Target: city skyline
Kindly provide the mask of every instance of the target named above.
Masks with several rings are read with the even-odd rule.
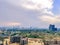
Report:
[[[18,25],[24,27],[22,26],[26,27],[30,27],[28,26],[34,27],[47,28],[48,28],[49,24],[55,24],[56,26],[56,27],[60,28],[60,7],[59,9],[60,5],[59,7],[60,1],[60,0],[0,0],[0,26],[6,25],[4,26]]]

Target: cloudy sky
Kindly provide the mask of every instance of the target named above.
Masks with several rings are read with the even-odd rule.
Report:
[[[60,0],[0,0],[0,26],[5,25],[5,26],[18,25],[25,27],[30,27],[28,26],[37,27],[44,28],[48,28],[49,23],[50,24],[54,24],[58,27],[60,27]]]

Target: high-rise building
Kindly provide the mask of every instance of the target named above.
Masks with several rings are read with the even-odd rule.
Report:
[[[57,27],[56,29],[55,25],[50,24],[49,26],[49,30],[56,31],[57,31]]]

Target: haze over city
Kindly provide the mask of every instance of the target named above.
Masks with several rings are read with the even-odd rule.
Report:
[[[60,0],[0,0],[0,26],[4,26],[2,25],[7,26],[9,26],[14,25],[12,26],[16,25],[14,26],[18,25],[22,27],[28,27],[30,26],[35,27],[46,28],[50,25],[48,24],[55,24],[56,26],[56,27],[60,28],[60,7],[59,3],[60,5]]]

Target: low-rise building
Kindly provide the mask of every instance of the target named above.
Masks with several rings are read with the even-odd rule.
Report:
[[[25,38],[21,38],[21,42],[20,40],[21,45],[28,45],[28,38],[27,37]]]
[[[21,37],[23,38],[19,37],[8,37],[4,39],[4,45],[44,45],[43,41],[41,40],[43,39],[33,38],[25,38]]]
[[[19,37],[8,37],[4,39],[4,45],[20,45],[20,44],[19,40],[20,41]]]
[[[6,37],[4,40],[3,45],[9,45],[10,41],[9,37]]]
[[[44,44],[42,40],[43,39],[33,38],[28,38],[28,45],[44,45]]]
[[[0,40],[0,45],[3,45],[3,41]]]
[[[60,45],[60,41],[58,37],[58,39],[49,40],[43,41],[42,39],[38,38],[28,38],[24,37],[26,38],[21,37],[17,36],[19,37],[7,37],[5,38],[3,43],[1,42],[0,41],[0,45]]]

